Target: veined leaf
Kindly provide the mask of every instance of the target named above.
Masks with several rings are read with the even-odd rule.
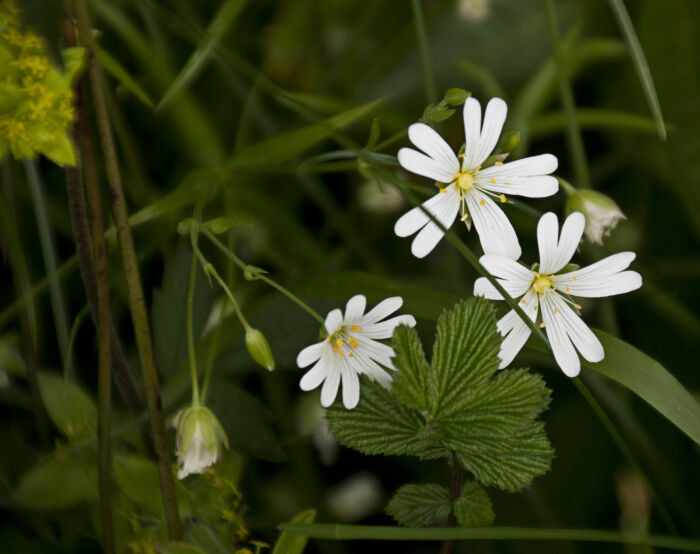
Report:
[[[336,401],[325,413],[331,430],[341,443],[365,454],[403,455],[415,455],[425,458],[432,458],[447,454],[447,450],[436,445],[431,436],[431,429],[417,412],[401,404],[395,395],[377,383],[363,376],[361,380],[361,391],[360,400],[356,408],[349,410],[345,409],[340,401]]]
[[[454,502],[453,509],[458,522],[463,527],[483,527],[493,525],[494,514],[491,502],[485,490],[477,482],[469,481],[464,484],[462,489],[461,496]]]
[[[77,385],[70,381],[65,381],[63,377],[53,373],[39,372],[38,377],[41,396],[48,413],[56,427],[70,440],[91,437],[96,435],[97,410],[93,399]]]
[[[272,554],[302,554],[306,546],[308,539],[306,536],[282,532],[274,547]],[[310,524],[314,522],[316,515],[316,510],[310,509],[297,514],[289,523],[292,524]]]
[[[438,419],[460,411],[464,402],[469,400],[472,395],[482,387],[497,370],[499,363],[498,352],[502,338],[497,330],[492,306],[484,298],[470,298],[469,300],[458,302],[454,308],[443,313],[438,320],[437,335],[432,356],[432,371],[436,395],[436,404],[433,409],[433,415]]]
[[[226,167],[233,171],[244,170],[250,171],[270,168],[293,159],[339,130],[343,128],[365,115],[369,113],[381,103],[382,99],[378,99],[344,112],[315,124],[279,134],[241,149],[228,159]]]
[[[449,491],[445,488],[436,484],[409,484],[401,487],[392,498],[386,508],[386,512],[390,515],[399,523],[404,526],[413,527],[427,526],[448,516],[451,510]]]
[[[28,508],[49,510],[67,508],[81,503],[92,502],[98,500],[97,471],[95,467],[76,460],[51,460],[46,462],[39,463],[23,475],[12,495],[13,501],[20,505]]]
[[[402,325],[395,330],[392,342],[396,355],[394,359],[394,365],[401,370],[397,372],[393,385],[393,390],[402,402],[407,406],[418,410],[431,411],[435,403],[435,396],[434,385],[430,379],[430,368],[426,360],[422,345],[415,329]]]

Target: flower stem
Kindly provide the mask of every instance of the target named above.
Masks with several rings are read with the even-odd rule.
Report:
[[[193,323],[193,311],[197,264],[197,257],[193,251],[191,265],[189,287],[187,301],[187,327],[188,349],[190,369],[192,385],[192,405],[196,407],[200,406],[200,398],[199,391],[194,338]],[[193,249],[196,249],[196,234],[193,230],[192,237],[192,241]]]
[[[455,452],[451,450],[452,479],[451,483],[450,500],[451,509],[446,524],[447,527],[456,527],[457,521],[454,509],[454,502],[460,497],[463,483],[463,471]],[[454,546],[454,539],[447,539],[442,542],[440,554],[451,554]]]
[[[99,129],[118,239],[122,257],[129,296],[129,303],[139,355],[146,387],[148,409],[153,435],[166,521],[170,538],[179,539],[182,535],[174,487],[174,483],[161,408],[158,379],[148,319],[133,240],[128,221],[128,217],[115,146],[113,140],[103,87],[101,69],[94,54],[94,44],[87,4],[87,0],[78,0],[76,4],[79,28],[82,42],[88,49],[88,67],[97,121]]]
[[[563,43],[560,34],[553,0],[545,0],[549,30],[555,54],[559,79],[561,100],[565,114],[568,143],[578,186],[582,188],[590,188],[591,184],[582,137],[576,114],[575,101],[567,73],[566,60]]]
[[[437,95],[431,63],[424,20],[420,3],[420,0],[411,0],[411,4],[421,58],[423,68],[427,103],[434,104],[437,100]]]
[[[325,322],[324,318],[316,311],[287,289],[270,278],[261,273],[256,276],[268,285],[282,293],[317,320],[323,326]],[[237,265],[243,272],[249,267],[243,262],[229,249],[210,232],[206,227],[202,226],[201,231],[220,251]]]

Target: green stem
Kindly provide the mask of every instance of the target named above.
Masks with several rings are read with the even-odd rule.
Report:
[[[453,528],[457,526],[457,519],[454,510],[454,503],[461,495],[463,483],[463,470],[457,458],[455,451],[451,451],[452,478],[451,482],[450,499],[451,510],[447,520],[447,528]],[[454,547],[454,539],[445,539],[441,545],[440,554],[451,554]]]
[[[432,70],[426,32],[425,26],[420,0],[411,0],[411,4],[421,58],[423,68],[427,103],[434,104],[437,100],[437,94]]]
[[[75,341],[80,327],[85,318],[90,312],[90,306],[89,303],[84,305],[76,316],[71,326],[67,353],[66,357],[63,361],[64,375],[64,387],[68,381],[68,375],[66,367],[68,361],[71,357],[74,350]]]
[[[197,260],[193,250],[191,265],[190,278],[187,302],[187,326],[188,348],[189,359],[192,387],[192,404],[197,408],[200,404],[200,399],[198,381],[193,324],[193,314],[194,296],[196,280]],[[193,249],[196,249],[196,234],[194,231],[191,238]]]
[[[282,532],[286,532],[318,539],[335,540],[358,540],[439,541],[451,539],[456,540],[511,540],[568,541],[647,545],[662,548],[700,552],[700,540],[659,535],[591,529],[574,529],[503,527],[461,528],[432,527],[424,528],[409,528],[394,526],[374,526],[331,524],[283,524],[278,527]]]
[[[88,69],[102,146],[116,228],[123,262],[129,297],[129,303],[139,355],[146,387],[147,402],[159,472],[159,476],[169,537],[176,540],[181,538],[182,531],[175,494],[174,484],[160,400],[158,377],[156,368],[147,312],[140,277],[137,258],[128,220],[128,216],[117,157],[104,94],[101,69],[94,54],[94,43],[87,4],[87,0],[77,0],[77,16],[82,43],[88,48]]]
[[[576,193],[576,188],[567,181],[561,177],[557,177],[557,179],[560,185],[564,190],[568,197]]]
[[[586,160],[586,156],[582,138],[577,118],[574,97],[568,77],[564,45],[561,39],[553,0],[545,0],[549,30],[555,54],[559,79],[561,99],[565,114],[568,142],[578,186],[582,188],[590,188],[590,177]]]
[[[68,355],[69,336],[66,311],[63,295],[57,273],[57,267],[52,235],[42,186],[34,159],[25,159],[24,165],[30,193],[34,207],[39,234],[40,244],[48,279],[52,309],[61,358],[67,361],[65,366],[69,377],[74,375],[74,367],[72,361]]]
[[[313,317],[324,327],[325,321],[321,315],[291,292],[273,280],[263,274],[257,274],[258,278],[270,286],[283,294]],[[201,231],[223,254],[231,260],[243,271],[247,270],[248,266],[241,260],[209,231],[206,227],[202,226]]]

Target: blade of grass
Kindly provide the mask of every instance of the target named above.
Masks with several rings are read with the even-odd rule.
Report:
[[[167,90],[156,108],[157,112],[163,110],[175,96],[193,80],[205,66],[217,44],[221,41],[233,24],[248,0],[227,0],[219,9],[213,18],[196,48],[187,61],[185,65]]]
[[[561,529],[505,527],[471,528],[447,528],[443,527],[421,528],[410,528],[394,526],[372,526],[333,524],[282,524],[278,528],[284,532],[302,535],[317,539],[340,540],[410,540],[439,541],[448,539],[459,540],[530,540],[592,542],[630,544],[640,544],[663,548],[700,552],[700,540],[659,535],[650,535],[593,529]]]
[[[430,104],[437,102],[437,95],[434,77],[430,57],[424,20],[420,0],[411,0],[411,5],[416,31],[423,70],[427,103]]]
[[[660,140],[665,141],[667,138],[667,132],[662,113],[660,104],[649,66],[625,5],[623,0],[609,0],[610,6],[619,25],[624,38],[628,46],[631,57],[646,99],[651,113],[656,125],[657,130]]]
[[[154,105],[150,97],[137,81],[126,71],[122,65],[105,50],[98,46],[96,49],[96,54],[100,63],[111,76],[113,77],[146,106],[152,109]]]

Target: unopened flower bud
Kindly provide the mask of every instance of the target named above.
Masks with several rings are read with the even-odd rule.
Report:
[[[268,342],[262,332],[253,328],[248,328],[245,335],[245,341],[247,349],[253,360],[263,367],[271,371],[275,369],[275,362]]]
[[[500,143],[498,148],[501,153],[510,153],[519,145],[520,135],[519,131],[511,130],[503,133]]]
[[[207,407],[194,405],[180,411],[173,420],[173,424],[177,432],[177,455],[179,468],[177,476],[180,480],[193,473],[201,474],[210,466],[217,462],[220,456],[222,443],[228,449],[228,441],[225,431],[214,414]]]
[[[463,104],[470,95],[469,92],[461,88],[449,88],[445,94],[444,99],[449,105],[456,106]]]
[[[254,281],[260,279],[261,275],[268,272],[255,266],[250,265],[246,265],[243,274],[245,279],[249,281]]]
[[[184,235],[189,235],[192,229],[193,223],[192,218],[186,218],[179,222],[177,226],[177,232],[181,235],[186,236]]]
[[[613,228],[614,229],[620,219],[627,219],[616,203],[616,202],[606,195],[596,191],[588,189],[579,189],[569,196],[567,203],[567,213],[571,213],[577,211],[583,213],[586,219],[585,234],[592,243],[602,244],[603,235],[608,236]]]

